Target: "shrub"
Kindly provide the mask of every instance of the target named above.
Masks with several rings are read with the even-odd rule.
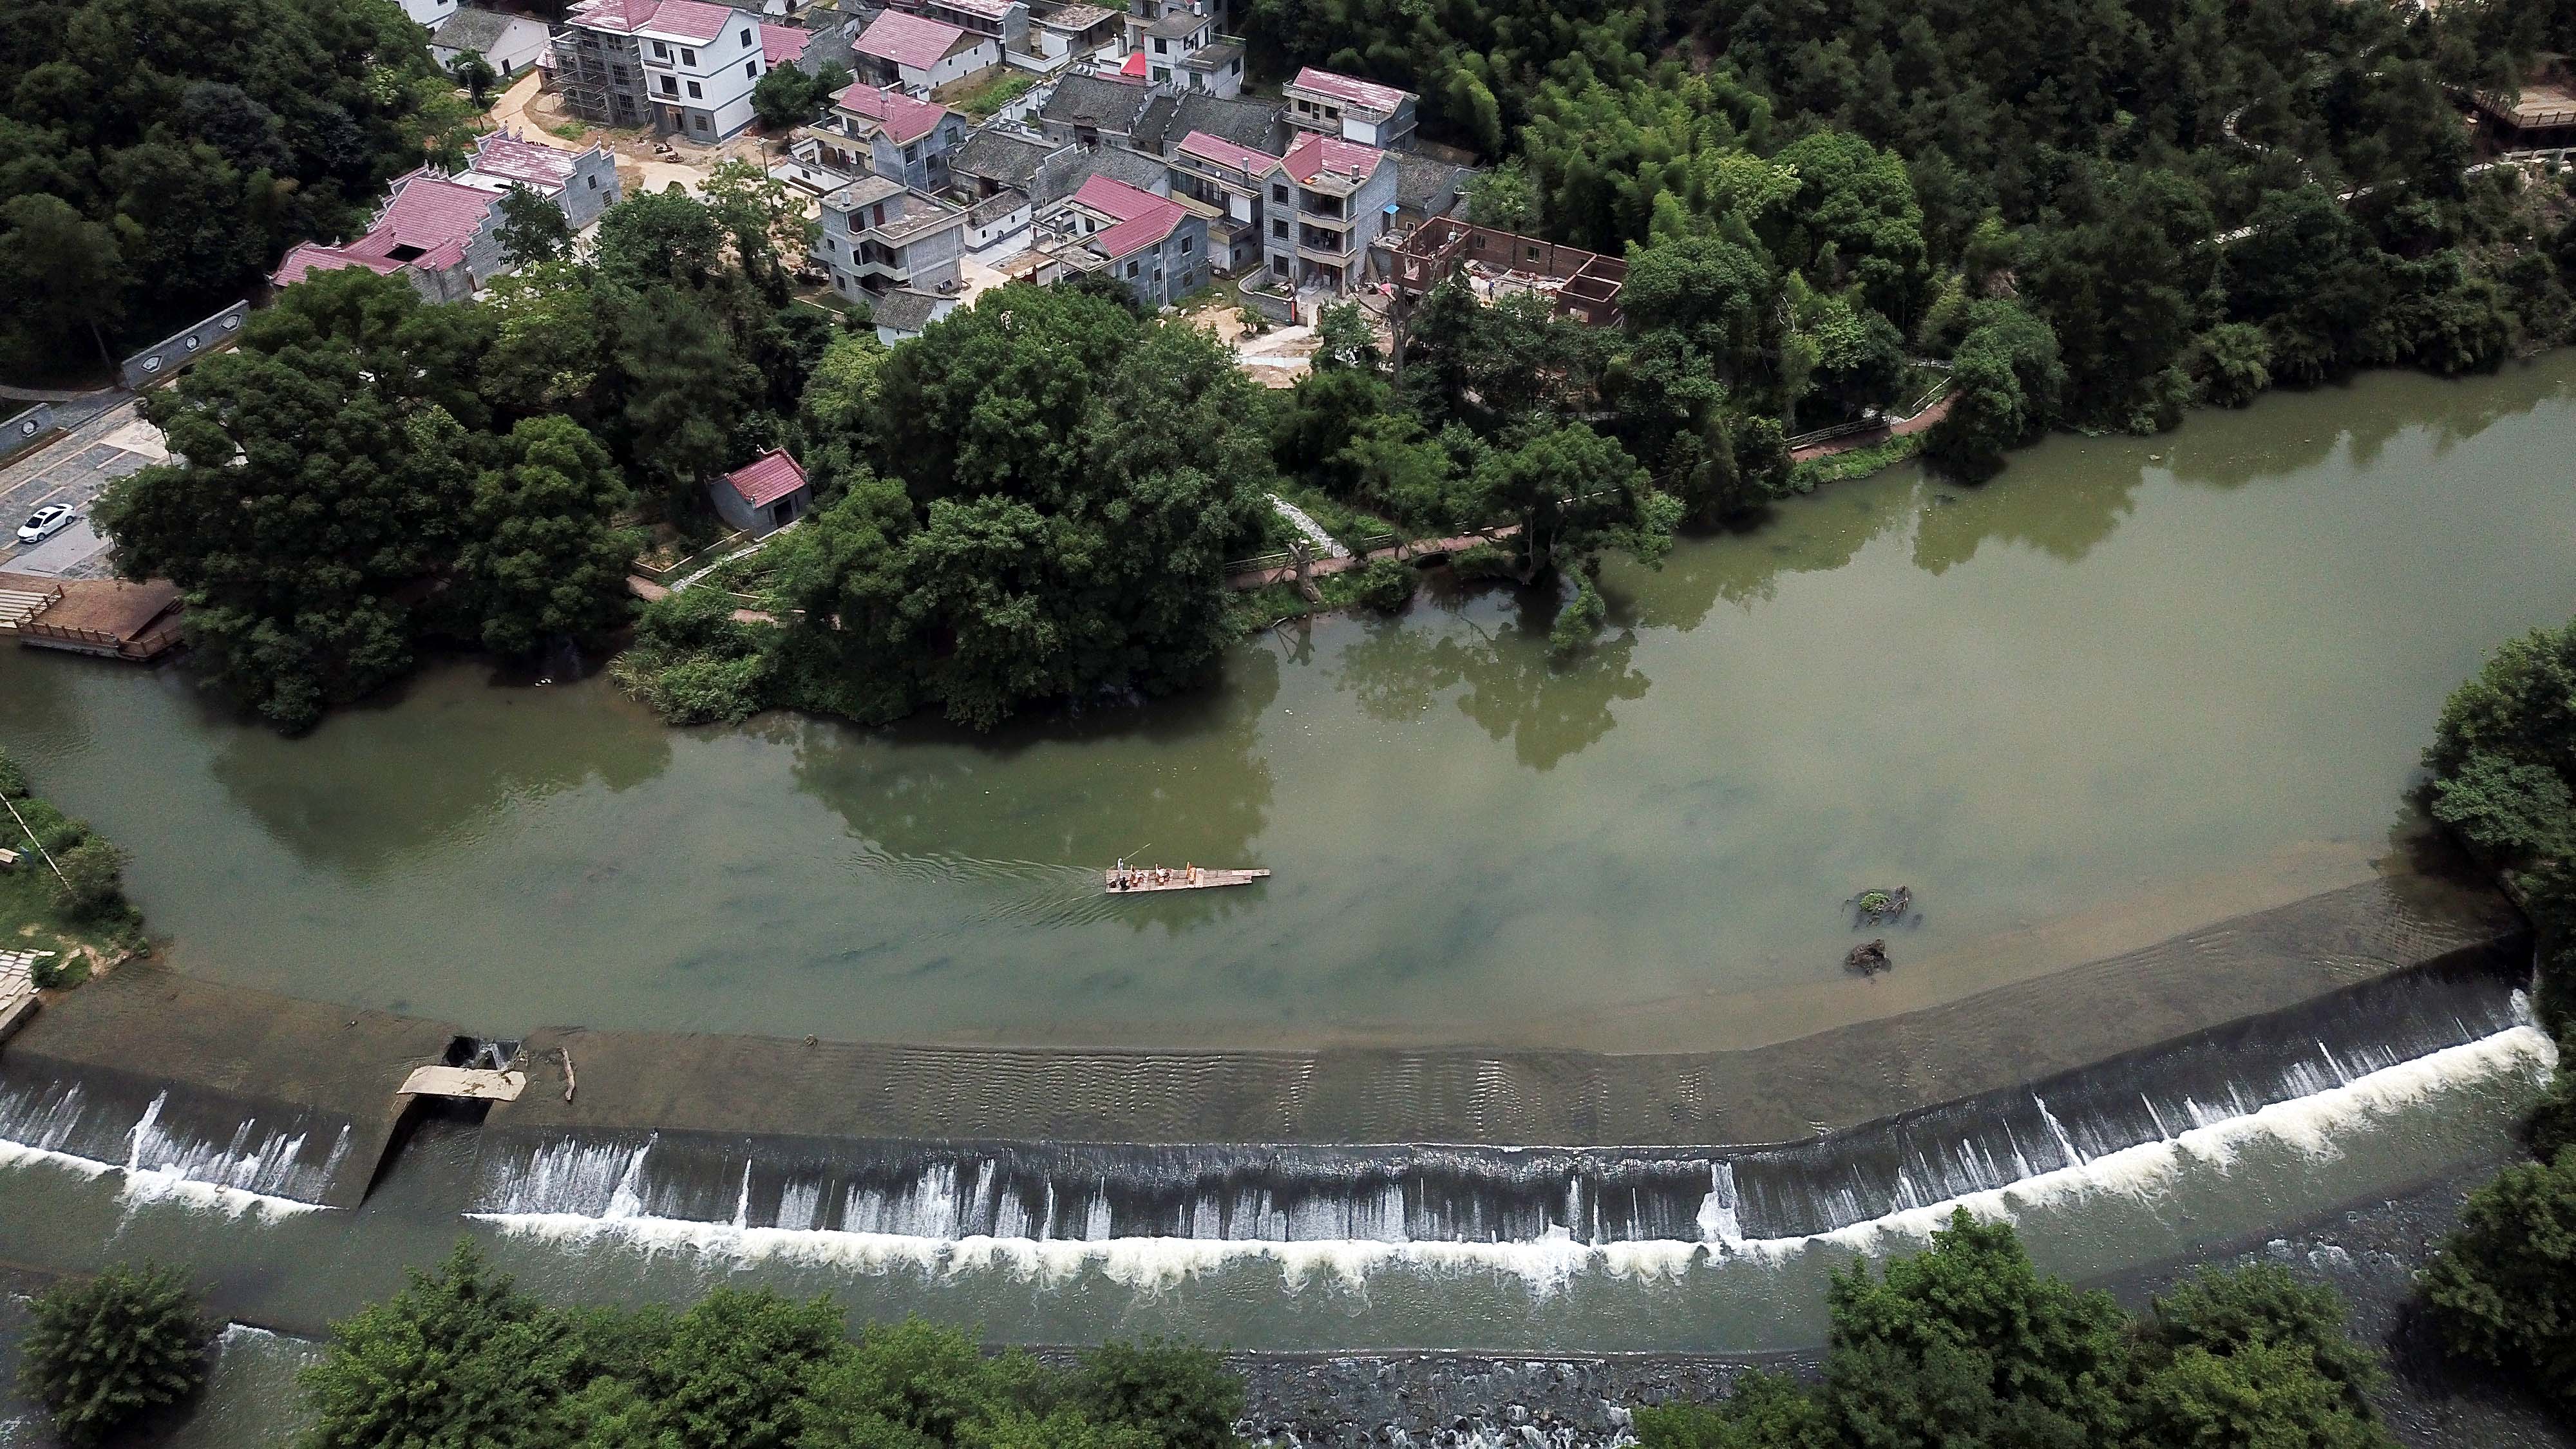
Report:
[[[36,1297],[33,1307],[34,1324],[26,1338],[20,1388],[50,1411],[58,1434],[70,1446],[104,1443],[145,1414],[179,1403],[202,1384],[209,1331],[195,1296],[177,1272],[152,1265],[136,1268],[119,1264],[86,1283],[60,1285]]]
[[[1243,1410],[1243,1387],[1213,1351],[1158,1339],[1136,1344],[1109,1342],[1086,1358],[1076,1378],[1073,1401],[1101,1423],[1142,1429],[1166,1449],[1228,1449],[1236,1442],[1232,1426]]]
[[[1409,562],[1390,557],[1375,560],[1360,571],[1356,580],[1356,598],[1362,605],[1390,614],[1400,611],[1413,596],[1418,586],[1418,572]]]
[[[1515,579],[1519,576],[1518,562],[1514,554],[1500,545],[1480,542],[1451,557],[1451,566],[1459,579],[1474,582]]]
[[[77,919],[94,919],[124,908],[122,871],[129,854],[103,838],[89,834],[68,849],[54,853],[54,865],[59,874],[53,885],[55,907],[62,915]]]
[[[2421,1278],[2425,1300],[2447,1348],[2462,1358],[2529,1379],[2543,1392],[2576,1405],[2576,1151],[2563,1151],[2551,1162],[2513,1166],[2469,1196],[2457,1227]]]
[[[718,589],[700,587],[653,602],[638,614],[633,645],[611,664],[611,679],[673,724],[738,723],[770,705],[773,670],[760,630],[775,631],[733,619],[734,600]]]
[[[1559,613],[1550,631],[1549,648],[1551,656],[1560,660],[1570,659],[1587,647],[1598,634],[1606,617],[1606,604],[1589,577],[1579,577],[1577,595]]]
[[[0,750],[0,795],[13,799],[27,797],[31,791],[24,769],[4,750]]]

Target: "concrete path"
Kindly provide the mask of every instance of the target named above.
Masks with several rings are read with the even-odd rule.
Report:
[[[1480,532],[1463,534],[1443,539],[1411,541],[1374,550],[1364,556],[1344,556],[1315,560],[1308,569],[1310,577],[1334,574],[1357,568],[1377,559],[1459,552],[1483,543],[1494,543],[1516,536],[1521,526],[1515,523]],[[1226,582],[1230,589],[1247,590],[1291,580],[1296,576],[1293,566],[1282,565],[1229,575]]]
[[[1308,539],[1319,556],[1326,559],[1347,559],[1350,555],[1349,550],[1338,542],[1309,515],[1276,494],[1269,494],[1268,500],[1276,512]]]

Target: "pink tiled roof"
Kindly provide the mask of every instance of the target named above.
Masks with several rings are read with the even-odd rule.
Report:
[[[813,37],[812,32],[796,27],[775,25],[763,22],[758,26],[766,66],[772,68],[800,59]]]
[[[903,12],[890,10],[879,15],[858,38],[853,47],[860,53],[893,61],[899,65],[927,71],[935,66],[966,33],[961,28]]]
[[[384,275],[399,270],[400,265],[380,257],[356,255],[346,250],[307,242],[298,244],[290,249],[270,279],[272,286],[283,287],[299,281],[314,273],[358,266]]]
[[[1115,224],[1087,238],[1087,243],[1115,261],[1168,236],[1186,213],[1178,203],[1106,177],[1094,176],[1087,179],[1071,198],[1077,204],[1112,218]]]
[[[1119,75],[1141,80],[1146,76],[1148,68],[1144,52],[1138,51],[1130,54],[1119,68]]]
[[[901,92],[860,83],[851,85],[837,99],[836,106],[878,122],[890,138],[899,144],[910,143],[929,133],[949,112],[945,107],[917,100]]]
[[[475,171],[549,190],[559,190],[568,184],[574,172],[574,156],[569,152],[527,140],[503,130],[481,136],[471,166]]]
[[[783,450],[774,449],[755,461],[726,475],[725,480],[743,501],[753,507],[765,506],[787,496],[807,484],[806,474],[799,464]]]
[[[398,189],[371,231],[345,249],[356,255],[389,258],[397,247],[418,247],[420,254],[410,259],[411,264],[438,270],[462,262],[464,244],[474,236],[497,198],[491,193],[460,185],[421,171],[396,181]]]
[[[567,24],[584,28],[619,33],[630,33],[651,24],[657,8],[657,0],[584,0],[567,11]]]
[[[1375,111],[1393,113],[1409,97],[1409,93],[1393,87],[1309,66],[1302,68],[1289,84],[1293,87],[1308,90]]]
[[[718,39],[734,16],[734,12],[727,7],[703,3],[699,0],[659,0],[648,24],[640,27],[658,33],[682,37],[704,43]]]
[[[1310,132],[1293,145],[1283,160],[1286,170],[1301,183],[1310,183],[1320,174],[1328,171],[1362,180],[1373,176],[1385,153],[1376,148]]]
[[[1191,131],[1180,141],[1178,149],[1184,153],[1231,167],[1252,175],[1263,174],[1278,164],[1278,158],[1200,131]]]

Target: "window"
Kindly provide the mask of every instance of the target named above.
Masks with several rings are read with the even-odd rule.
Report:
[[[1272,223],[1272,235],[1276,238],[1285,239],[1288,235],[1288,222],[1284,219],[1274,219]]]
[[[701,132],[711,129],[709,119],[704,113],[692,113],[691,118],[692,127]]]
[[[1185,235],[1180,240],[1179,251],[1185,255],[1192,253],[1194,249],[1194,237]]]
[[[691,80],[687,85],[687,91],[690,98],[703,98],[703,92],[700,83]]]
[[[1132,260],[1127,264],[1126,275],[1130,278],[1135,278],[1140,274],[1141,262]]]
[[[745,63],[745,75],[756,77],[759,73],[757,60],[750,60]]]
[[[1536,246],[1527,247],[1527,260],[1534,263],[1541,261],[1541,249]]]
[[[750,45],[752,40],[752,33],[748,28],[739,33],[740,43],[746,46]]]
[[[663,95],[676,96],[678,92],[676,79],[666,76],[659,79]]]
[[[822,245],[827,254],[837,255],[837,240],[827,235],[822,240]]]
[[[681,62],[693,68],[698,62],[695,50],[683,47],[680,52]]]
[[[595,191],[599,186],[599,180],[596,174],[587,177],[588,189]]]
[[[1285,205],[1290,202],[1290,195],[1288,187],[1283,184],[1275,184],[1272,188],[1272,198],[1274,202]]]
[[[903,158],[906,163],[915,162],[918,158],[919,147],[917,143],[903,147]]]
[[[1168,48],[1166,40],[1157,37],[1154,41],[1155,54],[1168,54]]]
[[[1152,79],[1158,83],[1166,83],[1170,81],[1171,75],[1168,67],[1157,66],[1152,69]]]
[[[653,53],[656,59],[669,59],[669,49],[665,43],[659,40],[652,42]]]
[[[1239,57],[1229,63],[1228,74],[1240,74],[1242,63]]]

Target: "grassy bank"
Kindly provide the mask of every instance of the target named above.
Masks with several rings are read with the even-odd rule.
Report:
[[[124,897],[121,876],[125,853],[29,790],[24,773],[5,753],[0,753],[0,796],[8,807],[0,813],[0,847],[18,853],[15,867],[0,868],[0,950],[48,953],[37,960],[34,975],[39,987],[69,986],[139,950],[144,943],[142,917]]]

